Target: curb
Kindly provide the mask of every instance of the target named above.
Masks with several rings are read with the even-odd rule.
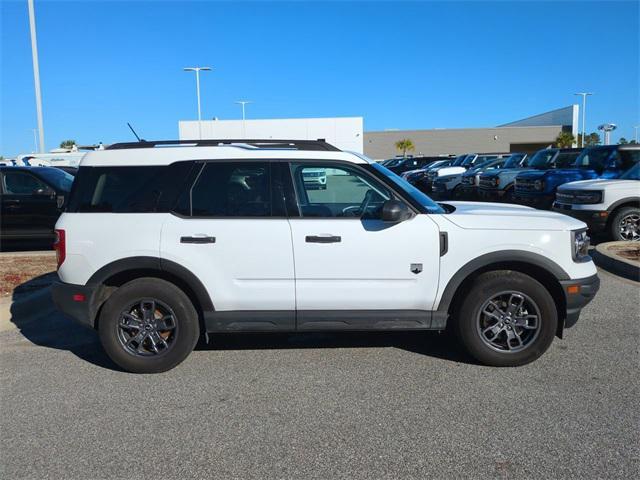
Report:
[[[607,251],[607,247],[613,244],[618,244],[623,242],[608,242],[597,245],[592,252],[592,257],[596,265],[611,273],[633,281],[640,282],[640,266],[620,258]]]
[[[10,303],[9,302],[0,304],[0,331],[5,331],[18,328],[22,325],[38,319],[51,313],[56,309],[52,301],[50,288],[46,287]]]

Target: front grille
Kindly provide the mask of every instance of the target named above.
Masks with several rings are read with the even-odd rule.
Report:
[[[574,202],[575,196],[573,193],[565,193],[557,192],[556,195],[556,200],[562,203],[569,204]]]
[[[482,188],[487,188],[492,189],[496,187],[495,182],[495,178],[497,177],[481,177],[479,182],[479,186]]]
[[[523,191],[536,191],[535,184],[535,180],[524,179],[522,180],[517,180],[516,183],[516,190]]]

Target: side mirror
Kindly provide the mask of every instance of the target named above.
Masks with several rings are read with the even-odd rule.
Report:
[[[398,200],[391,199],[384,202],[382,206],[382,212],[381,217],[384,222],[395,223],[401,222],[410,218],[411,214],[410,210],[406,204]]]

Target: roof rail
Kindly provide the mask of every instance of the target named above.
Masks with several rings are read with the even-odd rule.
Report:
[[[202,139],[198,140],[170,140],[148,141],[116,143],[105,148],[108,150],[150,148],[161,146],[238,146],[252,147],[259,149],[286,149],[316,151],[341,151],[336,147],[328,143],[325,139],[311,140],[285,140],[263,139]]]

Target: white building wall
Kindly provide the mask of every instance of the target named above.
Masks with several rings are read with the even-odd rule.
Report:
[[[199,126],[199,121],[179,121],[179,140],[190,140],[200,138],[200,128],[202,133],[202,139],[277,139],[310,140],[322,139],[342,150],[354,151],[363,154],[363,117],[337,117],[332,118],[276,119],[252,119],[244,121],[240,120],[203,120]]]

